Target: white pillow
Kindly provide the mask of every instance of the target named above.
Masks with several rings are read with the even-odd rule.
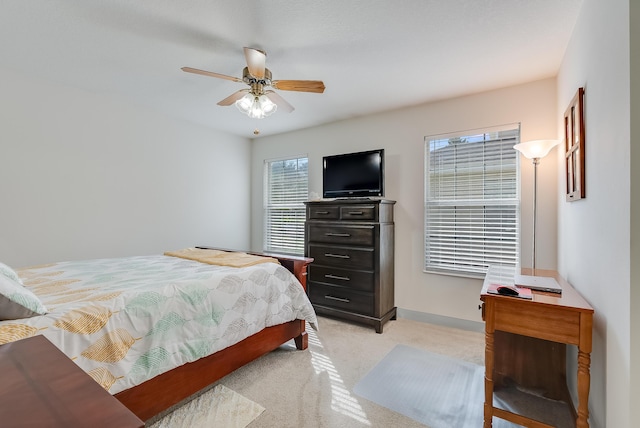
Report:
[[[46,307],[35,294],[21,284],[4,275],[0,275],[0,320],[12,320],[46,314]]]
[[[5,274],[3,275],[21,284],[24,284],[18,275],[12,268],[5,264],[0,262],[0,274]]]

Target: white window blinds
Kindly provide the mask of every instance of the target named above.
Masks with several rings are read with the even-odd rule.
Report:
[[[308,198],[308,159],[304,157],[290,159],[265,161],[265,177],[264,250],[279,253],[298,255],[304,255],[304,235],[305,207],[304,203]]]
[[[519,170],[518,153],[512,147],[519,142],[520,125],[472,131],[444,136],[425,137],[425,194],[425,271],[482,277],[489,266],[495,264],[515,266],[518,260],[519,248]]]

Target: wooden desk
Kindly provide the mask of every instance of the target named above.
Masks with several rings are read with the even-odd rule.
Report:
[[[41,334],[29,338],[6,344],[0,346],[0,424],[4,427],[31,427],[70,428],[74,427],[135,428],[144,427],[144,423],[82,370]]]
[[[563,289],[562,295],[534,291],[532,300],[496,295],[487,293],[488,284],[502,283],[513,284],[513,272],[492,266],[487,274],[480,297],[483,302],[483,317],[486,327],[484,428],[491,428],[493,416],[529,427],[553,427],[552,422],[545,420],[545,415],[524,414],[496,406],[494,393],[515,383],[520,390],[525,388],[551,399],[564,401],[576,428],[588,428],[588,400],[590,380],[590,355],[592,348],[593,309],[567,281],[554,271],[536,269],[535,275],[555,277]],[[578,367],[577,371],[578,401],[577,413],[573,406],[566,384],[566,344],[576,345],[578,349]],[[522,275],[532,275],[531,269],[522,269]]]

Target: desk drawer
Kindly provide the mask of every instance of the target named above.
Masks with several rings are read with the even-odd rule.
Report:
[[[375,264],[375,250],[372,248],[353,248],[336,246],[309,244],[309,252],[308,257],[314,258],[312,265],[318,265],[339,267],[363,270],[374,270]]]
[[[374,246],[375,242],[375,226],[371,225],[356,226],[352,225],[320,224],[309,224],[308,235],[308,242],[318,242],[351,245]]]
[[[531,301],[518,301],[513,298],[495,299],[495,308],[493,312],[495,329],[508,332],[556,342],[578,345],[580,337],[580,314],[576,311],[559,311]]]
[[[342,287],[338,287],[322,285],[312,282],[309,283],[309,296],[311,303],[343,310],[350,312],[373,316],[374,298],[373,294],[356,292]]]
[[[318,266],[311,264],[309,271],[309,280],[318,283],[322,283],[370,292],[374,292],[374,272],[368,271],[356,271],[349,269],[342,269],[334,267]]]

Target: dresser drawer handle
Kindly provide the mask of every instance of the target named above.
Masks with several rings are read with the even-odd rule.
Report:
[[[342,280],[349,281],[350,279],[349,277],[339,276],[331,274],[324,274],[325,278]]]
[[[362,215],[365,213],[361,211],[351,211],[346,214],[351,215]]]
[[[336,297],[329,295],[328,295],[323,296],[327,299],[338,301],[345,303],[349,303],[351,301],[348,299]]]
[[[329,213],[329,211],[317,211],[314,213],[324,215],[328,215]]]
[[[325,236],[338,237],[348,237],[352,236],[348,233],[334,233],[329,232],[325,233]]]
[[[324,256],[326,257],[339,258],[344,259],[348,259],[351,257],[348,255],[343,255],[337,254],[325,253]]]

